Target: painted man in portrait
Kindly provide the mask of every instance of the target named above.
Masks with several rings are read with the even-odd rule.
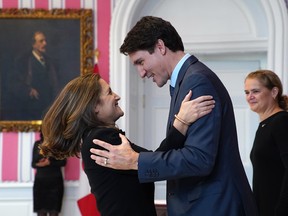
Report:
[[[13,90],[12,92],[13,98],[17,98],[13,103],[17,111],[13,112],[13,105],[11,107],[13,115],[12,120],[41,120],[50,104],[54,99],[59,89],[57,71],[54,60],[46,54],[46,49],[47,43],[45,34],[41,31],[37,31],[33,34],[32,41],[32,50],[17,58],[16,57],[13,79]],[[20,112],[18,106],[22,107],[21,108]]]

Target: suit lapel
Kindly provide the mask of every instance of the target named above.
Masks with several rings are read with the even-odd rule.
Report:
[[[171,126],[172,120],[174,119],[174,115],[175,113],[174,108],[177,96],[182,82],[187,70],[191,64],[193,64],[199,60],[194,56],[192,55],[185,61],[179,72],[176,83],[173,95],[172,96],[170,104],[170,108],[166,132],[168,133],[169,130]]]

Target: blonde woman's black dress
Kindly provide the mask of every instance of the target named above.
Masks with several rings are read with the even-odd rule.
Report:
[[[259,216],[288,216],[288,112],[284,111],[281,111],[260,122],[259,126],[257,130],[251,154],[251,159],[253,167],[253,190],[259,210]]]

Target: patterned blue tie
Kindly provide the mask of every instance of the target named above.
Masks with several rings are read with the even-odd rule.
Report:
[[[170,95],[172,98],[174,91],[174,86],[173,88],[170,84]]]

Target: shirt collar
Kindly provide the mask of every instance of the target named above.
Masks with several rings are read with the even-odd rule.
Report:
[[[32,49],[32,53],[38,61],[41,61],[41,56],[40,56],[33,50]],[[43,58],[43,57],[42,56],[42,58]]]
[[[173,87],[175,87],[178,75],[180,70],[184,63],[191,55],[188,52],[187,55],[186,53],[184,57],[182,57],[182,58],[177,64],[172,73],[170,80],[170,85]]]

